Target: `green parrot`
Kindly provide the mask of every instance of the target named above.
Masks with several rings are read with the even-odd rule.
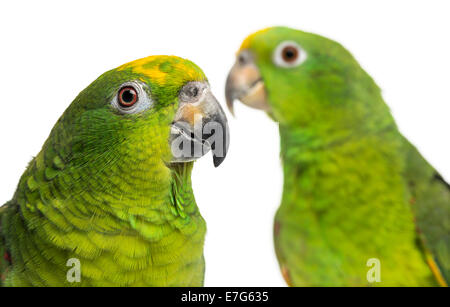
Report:
[[[193,161],[212,149],[215,167],[224,160],[229,143],[228,126],[224,112],[212,94],[207,79],[201,69],[190,61],[174,56],[151,56],[121,66],[103,74],[78,95],[56,123],[40,152],[30,163],[20,180],[13,199],[0,208],[0,286],[203,286],[205,267],[203,249],[206,227],[195,201],[191,184]],[[217,133],[212,133],[211,126],[217,128]]]
[[[289,286],[446,286],[450,279],[449,249],[450,241],[450,186],[399,131],[377,85],[346,49],[336,42],[321,36],[284,27],[273,27],[251,34],[243,43],[228,77],[225,89],[228,107],[233,111],[233,100],[238,99],[247,106],[265,111],[279,126],[281,154],[284,177],[282,201],[274,220],[274,244],[281,271]]]

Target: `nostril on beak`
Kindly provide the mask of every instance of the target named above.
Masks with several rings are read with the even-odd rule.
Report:
[[[197,101],[200,97],[202,93],[202,92],[206,87],[206,85],[200,82],[190,82],[183,87],[180,93],[180,97],[181,101],[189,103],[193,103]]]
[[[193,98],[197,97],[199,92],[199,90],[197,86],[193,86],[190,90],[189,93],[190,91],[190,96]]]
[[[245,65],[246,61],[245,56],[242,54],[241,53],[238,57],[238,61],[240,65]]]
[[[237,62],[239,66],[244,66],[250,63],[252,60],[251,56],[248,51],[242,51],[237,57]]]

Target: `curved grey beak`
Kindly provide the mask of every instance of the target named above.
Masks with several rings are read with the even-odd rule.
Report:
[[[219,166],[225,159],[229,146],[229,129],[225,113],[216,99],[212,94],[208,82],[188,82],[182,89],[179,95],[179,107],[171,126],[171,133],[170,142],[173,159],[172,162],[184,162],[193,161],[201,157],[211,150],[213,155],[213,162],[215,167]]]
[[[247,50],[243,50],[238,54],[236,62],[231,69],[227,78],[225,92],[227,106],[232,114],[234,115],[234,111],[233,104],[235,99],[239,100],[244,104],[250,107],[266,111],[270,111],[270,107],[267,101],[267,95],[262,77],[258,68],[254,62],[251,53]]]

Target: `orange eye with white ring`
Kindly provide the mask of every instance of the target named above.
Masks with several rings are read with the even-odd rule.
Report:
[[[138,100],[138,94],[136,90],[131,86],[126,86],[122,88],[121,88],[118,94],[118,102],[121,107],[128,108],[133,106]]]
[[[154,105],[151,95],[150,89],[146,84],[139,81],[134,81],[125,82],[118,88],[116,93],[113,97],[111,102],[111,106],[118,111],[123,114],[134,114],[142,112],[148,110]]]

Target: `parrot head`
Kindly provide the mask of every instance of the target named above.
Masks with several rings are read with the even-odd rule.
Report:
[[[368,115],[381,109],[385,109],[381,99],[380,91],[369,75],[364,71],[350,53],[338,43],[321,36],[284,27],[273,27],[252,34],[243,42],[237,54],[237,59],[228,76],[226,84],[226,98],[228,107],[233,114],[233,101],[237,99],[247,106],[265,111],[273,119],[281,125],[308,128],[327,125],[334,127],[354,127],[364,123]],[[375,101],[371,99],[365,99],[369,96],[376,97]]]
[[[225,158],[229,142],[229,133],[226,116],[211,91],[207,80],[201,69],[190,61],[174,56],[151,56],[125,64],[102,75],[78,95],[78,96],[65,112],[54,129],[64,129],[71,141],[72,162],[87,163],[102,156],[111,155],[110,159],[121,156],[138,164],[144,161],[152,160],[155,164],[162,162],[167,165],[191,162],[212,150],[214,165],[218,166]]]

